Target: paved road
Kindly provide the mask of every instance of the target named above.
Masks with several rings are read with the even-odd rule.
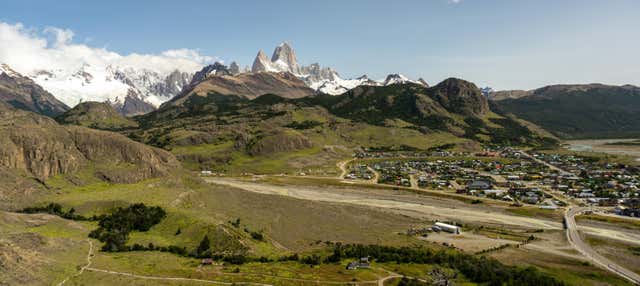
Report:
[[[570,208],[565,212],[566,232],[569,243],[577,250],[595,264],[616,274],[636,284],[640,285],[640,275],[621,266],[599,254],[586,243],[582,239],[578,231],[575,216],[589,209],[587,208],[573,207],[575,208]]]

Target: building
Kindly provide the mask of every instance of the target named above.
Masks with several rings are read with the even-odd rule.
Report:
[[[491,182],[483,180],[475,180],[473,181],[467,185],[467,189],[470,190],[486,190],[491,188],[492,186]]]
[[[369,269],[370,267],[370,263],[368,255],[367,257],[361,257],[359,261],[355,261],[349,262],[346,268],[348,270],[356,270],[360,268],[365,269]]]
[[[434,224],[434,228],[437,228],[443,231],[448,232],[455,234],[461,234],[461,228],[458,226],[448,224],[439,222],[437,222]]]

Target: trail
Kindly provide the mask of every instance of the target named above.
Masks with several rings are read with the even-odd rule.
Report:
[[[187,281],[223,285],[249,285],[272,286],[272,284],[261,283],[257,282],[227,282],[194,278],[176,277],[169,277],[153,276],[133,274],[131,273],[114,271],[89,267],[87,270],[91,271],[124,276],[141,279],[154,280],[177,281]],[[307,279],[286,277],[271,275],[248,273],[227,273],[227,275],[244,276],[250,275],[251,276],[257,276],[273,278],[283,280],[301,282],[307,282],[315,284],[349,285],[375,284],[380,285],[384,285],[384,282],[390,279],[402,277],[401,275],[394,273],[376,280],[352,282],[354,281],[331,281]]]
[[[165,277],[153,276],[139,275],[130,273],[114,271],[107,270],[88,267],[87,270],[89,271],[100,272],[110,274],[125,276],[141,279],[152,280],[178,281],[186,281],[206,283],[212,284],[225,285],[252,285],[269,286],[273,286],[270,284],[259,283],[253,282],[226,282],[210,280],[192,278],[178,277]]]
[[[94,249],[93,243],[91,240],[87,239],[87,240],[89,244],[89,250],[86,258],[87,262],[87,264],[82,267],[81,268],[78,273],[77,273],[72,277],[76,277],[82,274],[85,270],[89,268],[91,264],[91,260],[93,256],[93,247]],[[62,286],[63,285],[67,282],[70,277],[66,277],[64,280],[57,284],[58,286]]]

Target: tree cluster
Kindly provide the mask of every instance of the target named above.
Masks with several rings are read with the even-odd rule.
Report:
[[[89,237],[97,239],[104,243],[102,250],[113,252],[130,250],[126,245],[130,231],[148,231],[154,225],[158,224],[167,214],[162,208],[156,206],[152,207],[148,207],[142,203],[138,203],[125,208],[119,208],[111,214],[98,217],[99,221],[99,228],[90,232]]]
[[[482,256],[479,257],[455,251],[445,250],[434,250],[418,247],[396,247],[373,245],[336,245],[333,254],[326,260],[338,261],[343,258],[357,258],[369,256],[379,262],[411,263],[428,264],[436,264],[448,267],[458,271],[473,282],[489,285],[515,285],[548,286],[565,285],[564,283],[546,275],[540,272],[534,267],[523,268],[519,267],[507,266],[493,259]]]

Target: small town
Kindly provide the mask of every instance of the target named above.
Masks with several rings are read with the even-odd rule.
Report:
[[[344,179],[372,181],[381,184],[410,188],[436,190],[511,202],[516,206],[521,204],[534,205],[548,209],[555,209],[566,205],[565,197],[618,215],[640,217],[640,168],[619,163],[601,162],[596,158],[583,156],[536,152],[527,153],[513,148],[492,148],[478,153],[468,153],[443,151],[425,152],[362,152],[354,155],[355,159],[349,166],[349,171]]]

